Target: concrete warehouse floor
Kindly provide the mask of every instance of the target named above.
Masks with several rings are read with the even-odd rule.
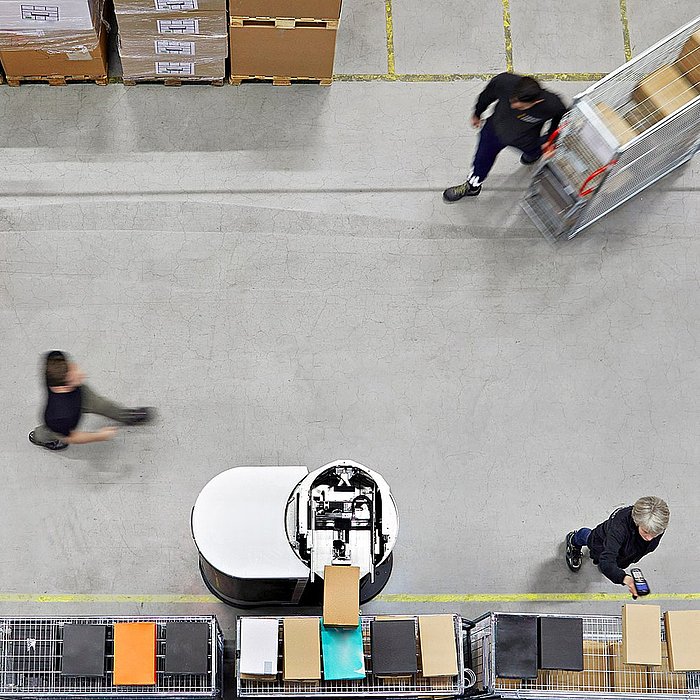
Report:
[[[364,606],[365,612],[455,611],[470,617],[492,609],[618,613],[622,594],[588,563],[578,577],[567,572],[561,540],[572,527],[597,524],[615,507],[649,493],[664,496],[672,508],[671,526],[659,550],[641,564],[654,591],[678,597],[660,602],[666,608],[699,607],[700,601],[677,596],[700,591],[700,564],[697,557],[700,378],[698,365],[700,158],[690,163],[565,246],[550,247],[518,207],[531,172],[505,152],[479,199],[445,205],[440,191],[464,179],[477,136],[466,123],[483,79],[448,80],[450,73],[492,73],[507,69],[561,74],[547,86],[569,97],[585,88],[592,73],[606,73],[654,41],[697,15],[695,0],[592,0],[586,4],[531,0],[469,2],[393,0],[393,53],[387,54],[385,2],[353,0],[343,10],[336,83],[329,88],[107,86],[0,88],[0,309],[2,348],[0,614],[216,613],[229,633],[237,611],[206,598],[189,529],[189,512],[200,489],[212,476],[234,465],[304,464],[313,469],[339,457],[353,458],[386,476],[398,504],[402,524],[386,598]],[[155,425],[120,430],[117,440],[50,453],[27,443],[44,401],[37,369],[40,353],[52,347],[71,351],[99,391],[133,405],[154,404],[161,414]],[[583,599],[548,604],[536,598],[539,593],[583,593]],[[620,594],[620,600],[592,601],[598,592]],[[453,593],[452,603],[425,596]]]

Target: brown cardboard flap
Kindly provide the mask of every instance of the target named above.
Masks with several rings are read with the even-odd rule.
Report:
[[[622,628],[623,662],[627,664],[661,666],[661,624],[660,620],[661,612],[660,606],[654,605],[643,605],[638,604],[627,604],[622,606]]]
[[[662,650],[662,663],[661,667],[651,667],[648,669],[649,681],[649,687],[652,692],[660,692],[687,693],[687,677],[685,672],[671,672],[668,655],[665,646]]]
[[[700,29],[691,35],[684,45],[675,66],[688,82],[696,87],[700,91]]]
[[[689,671],[700,670],[700,611],[685,610],[681,611],[667,611],[664,617],[670,667],[672,671]]]
[[[321,679],[321,655],[319,618],[297,618],[283,618],[283,657],[284,667],[283,674],[284,680],[312,681]]]
[[[353,566],[324,566],[324,588],[323,621],[325,626],[356,627],[359,623],[359,567]]]
[[[323,25],[296,27],[292,29],[284,29],[271,26],[240,26],[230,25],[230,55],[232,76],[279,76],[295,78],[332,78],[337,30]]]
[[[426,677],[446,676],[451,677],[457,674],[457,658],[454,619],[452,615],[430,615],[428,616],[419,616],[419,632],[422,675]]]
[[[67,77],[76,76],[95,77],[107,77],[107,28],[101,27],[98,44],[93,51],[60,53],[29,49],[12,49],[0,51],[0,58],[7,78],[16,78],[36,76],[60,76]]]
[[[680,109],[693,99],[698,96],[698,92],[682,75],[674,65],[666,65],[645,77],[634,90],[632,95],[637,104],[645,110],[654,123],[659,121]]]
[[[340,18],[341,0],[229,0],[229,8],[231,17],[281,17],[327,19],[336,19]]]
[[[609,662],[611,674],[611,687],[613,691],[620,692],[648,692],[648,682],[647,667],[638,665],[628,665],[624,663],[623,654],[623,647],[621,643],[612,641],[609,645]]]
[[[601,119],[609,130],[618,141],[620,145],[624,145],[638,135],[637,130],[623,117],[604,102],[600,102],[595,105]]]

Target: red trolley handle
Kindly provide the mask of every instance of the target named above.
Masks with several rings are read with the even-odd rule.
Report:
[[[594,191],[595,187],[591,187],[587,188],[588,183],[595,178],[603,173],[618,162],[617,160],[612,160],[607,164],[597,169],[589,175],[587,177],[582,184],[579,191],[579,196],[582,197],[586,196],[590,194]]]

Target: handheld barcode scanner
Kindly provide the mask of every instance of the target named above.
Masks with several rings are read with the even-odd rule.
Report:
[[[639,596],[647,596],[650,592],[650,588],[647,582],[642,573],[641,569],[637,568],[633,568],[629,571],[634,581],[635,587]],[[637,595],[632,597],[636,599]]]

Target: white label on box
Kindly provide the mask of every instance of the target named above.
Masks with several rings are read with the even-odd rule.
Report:
[[[82,50],[66,53],[67,59],[71,61],[83,61],[92,59],[91,55],[87,48],[83,48]]]
[[[155,8],[157,10],[177,11],[196,10],[198,9],[198,0],[154,0]]]
[[[57,6],[22,4],[21,7],[21,15],[23,20],[29,20],[45,22],[59,22],[59,7]]]
[[[158,32],[162,34],[199,34],[199,19],[181,19],[179,20],[157,20]]]
[[[195,42],[185,42],[170,40],[155,40],[155,53],[158,54],[186,55],[193,56],[195,55]]]
[[[170,62],[155,62],[155,72],[159,75],[195,75],[195,63]]]

